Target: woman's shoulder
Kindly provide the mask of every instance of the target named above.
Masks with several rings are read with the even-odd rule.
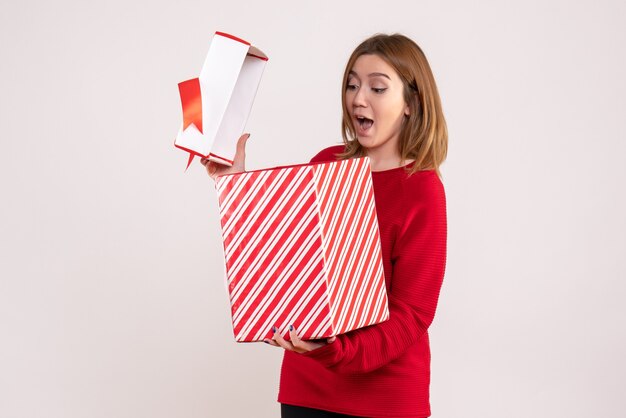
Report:
[[[430,169],[428,170],[420,170],[408,176],[408,181],[406,182],[410,185],[409,187],[418,189],[424,191],[430,191],[434,193],[444,193],[444,188],[443,183],[441,179],[435,170]]]
[[[408,203],[412,203],[421,206],[437,206],[445,208],[446,204],[446,195],[443,183],[435,170],[421,170],[409,176],[403,184],[403,196]]]
[[[336,145],[325,148],[316,154],[310,161],[310,163],[317,163],[335,161],[337,160],[337,154],[342,153],[345,149],[344,145]]]
[[[409,180],[416,186],[428,188],[436,187],[435,188],[443,187],[443,184],[439,176],[435,170],[431,169],[425,170],[419,170],[411,175],[407,176]]]
[[[433,205],[437,206],[441,205],[445,206],[446,199],[444,186],[439,176],[435,170],[419,170],[413,173],[407,172],[411,165],[383,172],[384,175],[374,173],[376,176],[374,186],[383,191],[397,202],[402,207],[406,209],[411,208],[421,208],[425,206]]]
[[[443,190],[443,184],[436,170],[432,169],[418,170],[412,173],[413,162],[403,166],[382,171],[373,172],[373,175],[379,180],[379,183],[390,184],[395,184],[399,187],[404,187],[408,192],[413,192],[417,190]],[[413,196],[416,193],[408,193]]]

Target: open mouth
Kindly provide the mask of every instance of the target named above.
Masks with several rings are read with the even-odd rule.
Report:
[[[361,130],[365,131],[367,130],[373,125],[374,121],[371,119],[361,116],[357,116],[356,119],[357,123],[361,129]]]

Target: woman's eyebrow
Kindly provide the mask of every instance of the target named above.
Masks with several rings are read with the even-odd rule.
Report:
[[[376,72],[368,74],[368,77],[380,77],[378,76],[384,77],[390,80],[391,80],[389,76],[387,74]]]
[[[377,77],[381,76],[391,80],[389,76],[388,75],[384,73],[375,72],[373,73],[368,74],[368,77]],[[350,72],[349,70],[349,75],[356,76],[358,77],[358,75],[355,71],[351,70]]]

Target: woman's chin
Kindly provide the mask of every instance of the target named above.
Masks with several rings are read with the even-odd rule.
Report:
[[[357,135],[357,139],[359,143],[362,147],[368,148],[371,147],[373,142],[371,137],[367,136],[361,136]]]

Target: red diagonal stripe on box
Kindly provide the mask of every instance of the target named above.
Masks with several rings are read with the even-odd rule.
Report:
[[[339,277],[345,276],[352,277],[361,277],[361,282],[353,282],[350,287],[343,285],[337,288],[336,297],[338,300],[337,305],[344,308],[343,312],[339,312],[335,315],[337,330],[347,330],[354,324],[345,321],[351,317],[355,319],[354,309],[356,309],[356,305],[363,305],[362,298],[362,290],[367,287],[370,282],[379,278],[368,271],[369,266],[375,264],[376,260],[374,256],[376,247],[374,238],[376,237],[377,227],[373,210],[373,199],[367,199],[367,187],[362,187],[361,192],[358,197],[361,204],[358,208],[357,212],[359,215],[355,222],[358,226],[359,234],[353,238],[357,247],[356,253],[360,254],[360,258],[357,262],[343,263],[339,271]],[[370,306],[364,305],[360,309],[370,309]],[[357,290],[357,283],[360,288]]]
[[[382,287],[376,283],[384,283],[384,276],[381,264],[377,221],[374,214],[375,210],[368,160],[364,159],[344,160],[338,164],[320,167],[317,173],[318,179],[317,190],[319,195],[321,217],[326,220],[323,236],[325,244],[325,255],[329,278],[329,297],[331,304],[331,316],[334,321],[334,333],[345,332],[348,328],[364,320],[355,318],[355,314],[364,317],[381,317],[378,311],[383,305],[376,305],[370,296]],[[336,178],[341,178],[353,187],[346,187],[343,182],[338,182]],[[352,254],[359,254],[359,260],[350,260]],[[344,276],[354,278],[348,286]],[[361,305],[360,312],[354,312],[355,307]]]
[[[273,326],[287,320],[283,317],[288,312],[300,312],[299,316],[287,318],[291,321],[304,323],[299,333],[308,338],[317,338],[308,335],[318,327],[327,332],[330,322],[329,309],[320,309],[320,301],[327,292],[324,270],[319,223],[311,171],[309,167],[297,167],[289,169],[272,171],[272,177],[258,173],[245,173],[232,179],[232,188],[225,184],[219,184],[220,201],[226,216],[222,220],[225,252],[235,336],[238,341],[248,341],[257,340],[267,336]],[[311,316],[311,309],[316,309],[316,314]]]
[[[340,164],[332,167],[338,172],[344,172],[347,170],[347,180],[352,187],[346,187],[340,182],[335,182],[325,187],[325,192],[330,196],[329,199],[322,199],[328,203],[324,209],[327,214],[333,214],[333,219],[328,222],[329,228],[328,233],[324,235],[324,240],[333,244],[326,247],[326,258],[330,285],[329,285],[331,309],[334,313],[337,308],[337,285],[339,282],[344,283],[347,281],[332,280],[336,277],[343,277],[340,268],[342,264],[341,251],[346,249],[351,250],[351,243],[347,243],[346,239],[349,234],[349,225],[353,222],[353,218],[345,214],[354,203],[355,185],[350,179],[357,175],[358,160],[348,160]],[[333,174],[328,173],[331,179]]]
[[[284,231],[288,231],[289,221],[298,215],[302,216],[301,212],[294,212],[295,208],[310,206],[315,203],[312,190],[303,180],[307,174],[301,170],[288,170],[292,172],[286,176],[285,183],[279,186],[277,190],[284,186],[283,193],[275,193],[274,197],[265,202],[259,201],[248,210],[240,212],[240,217],[236,220],[237,227],[233,228],[232,241],[224,237],[227,269],[230,275],[236,277],[245,276],[247,270],[253,271],[263,265],[263,257],[285,242],[288,236]],[[231,288],[235,302],[239,293],[238,284],[232,284]],[[289,178],[292,182],[288,183]]]
[[[294,181],[284,193],[279,192],[280,186],[271,198],[263,202],[257,202],[247,211],[242,212],[240,218],[236,220],[237,225],[224,239],[226,244],[225,255],[234,275],[240,274],[240,269],[252,268],[253,265],[246,267],[247,262],[248,253],[254,249],[257,243],[265,248],[271,247],[272,241],[283,232],[285,226],[281,222],[279,215],[284,212],[291,216],[287,211],[293,210],[294,204],[299,206],[303,205],[302,194],[308,189],[303,181],[303,172],[299,175],[292,177]],[[233,257],[235,251],[237,256]]]
[[[281,270],[266,281],[264,292],[260,292],[252,297],[248,297],[247,309],[237,316],[233,310],[233,318],[237,318],[234,327],[235,333],[242,338],[253,336],[257,339],[270,333],[272,326],[278,325],[285,320],[284,316],[307,297],[309,291],[315,287],[324,284],[323,275],[323,264],[318,239],[311,235],[304,237],[313,242],[303,248],[298,245],[292,246],[287,260],[290,264],[284,268],[288,274],[283,274]],[[302,239],[297,242],[302,243]]]
[[[271,246],[253,252],[248,256],[255,265],[255,270],[243,271],[237,277],[241,278],[232,285],[233,312],[234,320],[238,320],[240,313],[236,310],[240,306],[239,299],[249,299],[250,293],[258,293],[258,288],[263,286],[265,282],[275,277],[280,277],[284,270],[291,266],[299,248],[318,238],[319,234],[315,234],[317,220],[310,216],[296,218],[296,221],[285,225],[286,227]],[[305,210],[310,209],[304,205]]]
[[[363,221],[365,214],[365,207],[361,206],[363,196],[366,177],[362,174],[354,185],[353,189],[349,191],[348,200],[345,201],[345,211],[352,214],[350,217],[344,216],[342,227],[339,231],[341,235],[335,237],[339,242],[336,253],[331,256],[331,264],[330,268],[337,277],[360,277],[357,275],[347,276],[350,259],[348,255],[355,251],[354,247],[363,235]],[[335,306],[343,306],[350,291],[357,285],[358,281],[352,281],[352,288],[347,287],[348,281],[342,281],[342,286],[334,286],[331,290],[331,303]],[[361,254],[357,250],[355,254]],[[354,210],[355,206],[359,209]]]
[[[356,222],[359,227],[360,232],[356,238],[356,254],[360,254],[361,259],[349,265],[348,263],[342,263],[342,267],[338,269],[340,277],[359,277],[363,276],[361,283],[355,281],[349,289],[346,285],[344,288],[338,286],[335,297],[337,306],[345,307],[343,311],[337,313],[335,317],[337,329],[340,330],[345,329],[345,321],[347,314],[352,312],[358,295],[354,295],[356,283],[362,287],[367,285],[373,278],[369,275],[363,275],[363,267],[372,262],[372,255],[374,251],[374,247],[370,239],[372,230],[367,226],[371,226],[372,217],[368,220],[365,219],[366,211],[364,207],[359,210],[360,215]],[[366,309],[366,307],[361,308]]]
[[[289,190],[290,194],[301,192],[301,190],[293,190],[302,185],[303,173],[293,170],[289,170],[273,176],[261,176],[251,177],[244,186],[240,188],[238,198],[233,200],[231,204],[226,208],[230,215],[227,222],[222,225],[223,230],[224,246],[231,248],[237,248],[238,244],[237,238],[248,236],[248,231],[242,228],[247,228],[256,231],[265,220],[267,215],[271,213],[276,206],[280,204],[285,205],[285,192],[282,188],[285,183],[292,183]],[[256,194],[257,198],[253,199],[249,197]],[[227,251],[226,256],[231,256]],[[300,181],[296,181],[299,177]]]
[[[362,255],[363,259],[363,263],[354,263],[350,270],[346,273],[351,277],[363,276],[363,281],[360,285],[360,291],[348,298],[347,291],[341,296],[341,305],[345,305],[345,310],[338,315],[336,325],[339,332],[343,332],[358,323],[363,314],[369,311],[373,308],[370,303],[362,303],[367,300],[377,277],[363,270],[367,270],[369,266],[376,266],[373,262],[376,248],[373,244],[372,224],[373,216],[370,216],[368,220],[364,220],[363,225],[366,234],[361,237],[358,253]],[[354,322],[346,322],[349,312]],[[353,293],[357,289],[352,289]],[[357,305],[361,305],[359,310]]]

